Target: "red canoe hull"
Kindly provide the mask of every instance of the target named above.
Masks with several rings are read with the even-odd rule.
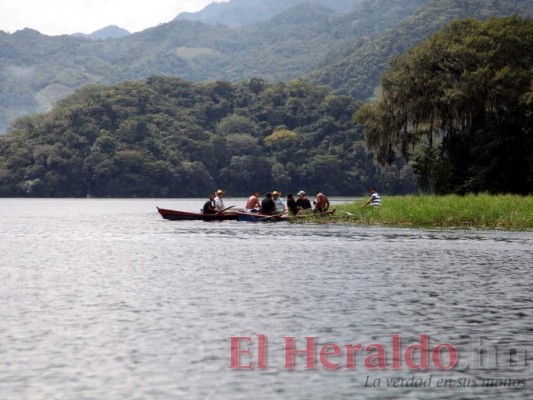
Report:
[[[237,220],[237,213],[233,212],[234,213],[207,214],[187,212],[167,209],[164,209],[157,207],[158,212],[164,219],[182,221],[190,221],[195,220],[212,221]]]

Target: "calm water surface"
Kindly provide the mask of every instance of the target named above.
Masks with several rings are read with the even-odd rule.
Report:
[[[0,199],[0,399],[335,399],[454,398],[473,399],[532,398],[533,305],[532,288],[533,233],[477,230],[436,230],[330,225],[257,224],[231,221],[213,223],[165,221],[155,212],[158,207],[197,211],[204,200],[70,200]],[[402,351],[428,334],[430,350],[440,343],[448,343],[458,350],[459,367],[444,371],[431,362],[428,369],[415,370],[402,363],[401,368],[370,369],[364,362],[369,353],[356,354],[356,367],[348,370],[345,357],[329,357],[341,367],[330,371],[320,363],[319,349],[325,344],[382,344],[390,362],[392,334],[400,334]],[[257,362],[256,334],[267,335],[267,369],[240,370],[230,369],[230,336],[252,336],[251,358],[241,353],[241,363]],[[316,369],[305,369],[305,357],[297,355],[295,370],[285,369],[285,336],[294,336],[297,349],[305,349],[305,337],[317,337]],[[427,387],[393,387],[392,378],[409,379],[426,380]],[[482,385],[483,379],[513,380],[513,388]],[[244,199],[226,199],[226,205],[244,205]],[[437,387],[438,379],[450,379],[448,387]],[[476,363],[480,348],[488,358]]]

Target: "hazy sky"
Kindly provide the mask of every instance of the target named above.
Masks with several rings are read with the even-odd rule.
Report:
[[[170,21],[180,13],[186,11],[192,12],[198,11],[215,0],[0,0],[0,30],[11,33],[26,27],[34,29],[46,35],[70,34],[79,32],[84,33],[90,33],[109,25],[117,25],[130,31],[135,32]],[[216,2],[223,2],[229,0],[216,0]]]

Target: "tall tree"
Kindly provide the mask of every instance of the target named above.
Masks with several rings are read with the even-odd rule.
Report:
[[[361,107],[354,118],[365,125],[367,145],[377,152],[378,160],[383,164],[392,162],[398,152],[407,159],[414,159],[414,168],[418,175],[420,186],[425,190],[441,193],[493,192],[533,193],[533,133],[532,129],[533,103],[533,21],[516,17],[506,17],[482,22],[469,19],[456,21],[404,55],[392,60],[392,69],[382,75],[382,92],[378,99]]]

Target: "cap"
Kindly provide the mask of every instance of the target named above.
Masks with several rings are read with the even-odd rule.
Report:
[[[297,196],[305,195],[305,192],[303,191],[299,191],[297,194]]]
[[[219,189],[218,189],[216,193],[218,194],[222,194],[225,192],[223,190]]]
[[[280,195],[281,193],[277,191],[273,191],[272,194],[273,195]]]

